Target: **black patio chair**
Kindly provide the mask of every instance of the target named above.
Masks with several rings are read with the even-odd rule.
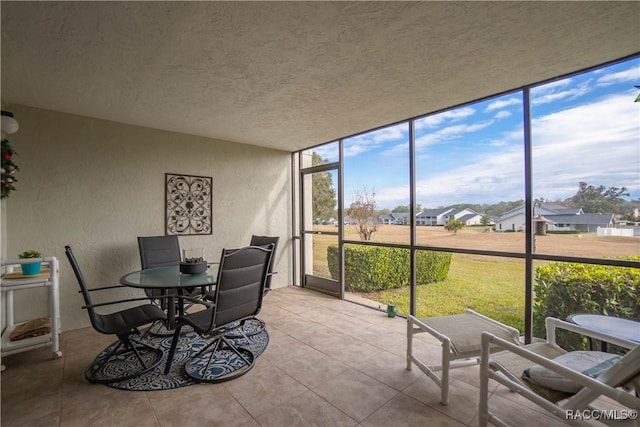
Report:
[[[175,265],[179,265],[181,261],[181,254],[178,236],[174,235],[166,236],[141,236],[137,237],[139,249],[141,267],[143,270],[151,268]],[[147,288],[143,290],[153,303],[160,306],[163,310],[167,311],[167,299],[162,299],[163,295],[177,295],[178,291],[174,289],[164,290]],[[149,329],[149,333],[155,336],[168,336],[172,335],[172,331],[168,330],[164,322],[155,322]]]
[[[267,248],[272,247],[272,253],[270,262],[268,267],[268,271],[263,292],[265,296],[271,289],[271,284],[272,276],[278,273],[273,271],[273,267],[275,263],[275,256],[277,245],[279,241],[279,236],[270,236],[252,235],[250,243],[251,246],[258,246]],[[225,336],[228,338],[237,338],[244,335],[244,336],[255,335],[261,332],[266,327],[263,321],[257,318],[253,318],[246,321],[244,326],[240,329],[230,332]]]
[[[279,240],[279,236],[268,236],[252,235],[250,243],[251,246],[266,246],[273,244],[273,249],[269,266],[268,271],[268,275],[265,283],[264,294],[268,293],[271,289],[271,280],[273,275],[278,273],[273,271],[275,260],[276,251]]]
[[[176,327],[164,374],[169,373],[180,335],[181,327],[189,325],[200,335],[212,340],[190,360],[198,359],[209,352],[209,358],[203,371],[215,366],[211,362],[218,352],[228,350],[237,357],[237,369],[222,375],[214,375],[208,376],[206,372],[196,377],[190,375],[189,362],[186,367],[187,373],[195,380],[201,382],[221,382],[243,375],[253,367],[254,355],[249,350],[237,347],[225,335],[233,331],[243,328],[246,321],[255,317],[260,311],[264,293],[263,291],[273,250],[271,244],[268,248],[252,246],[234,250],[224,249],[221,256],[214,301],[199,300],[188,296],[179,296],[196,304],[203,304],[206,309],[177,317]]]
[[[179,265],[181,261],[180,245],[177,236],[173,235],[167,236],[159,236],[137,237],[138,242],[141,266],[142,270],[150,268],[173,265]],[[156,300],[162,296],[162,291],[155,289],[145,289],[145,292],[150,299]],[[167,309],[164,306],[165,302],[160,301],[162,308]]]
[[[133,337],[140,334],[139,327],[167,319],[163,310],[155,304],[149,303],[106,314],[100,314],[94,309],[111,305],[136,301],[147,301],[145,297],[125,299],[93,304],[90,293],[96,291],[124,287],[119,285],[88,289],[82,272],[70,246],[66,245],[65,251],[78,282],[85,304],[82,308],[87,310],[93,328],[99,333],[118,336],[119,341],[109,349],[105,356],[98,359],[85,370],[85,376],[88,381],[96,383],[109,383],[122,381],[136,377],[156,367],[162,359],[163,351]],[[110,366],[109,363],[116,355],[118,367]]]

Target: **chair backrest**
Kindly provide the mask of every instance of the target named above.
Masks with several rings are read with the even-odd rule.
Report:
[[[92,307],[92,303],[85,279],[71,248],[68,244],[65,248],[65,252],[77,279],[81,292],[83,296],[90,320],[94,328],[102,333],[100,318]]]
[[[268,270],[268,274],[267,278],[265,282],[265,290],[271,290],[271,281],[275,259],[276,251],[279,240],[279,236],[266,236],[252,235],[250,243],[251,246],[267,246],[273,243],[273,248],[269,265]]]
[[[181,260],[181,255],[178,237],[173,234],[168,236],[160,236],[138,237],[138,243],[140,255],[140,260],[142,269],[148,269],[148,268],[179,264]]]
[[[632,409],[637,409],[640,404],[640,395],[638,394],[640,385],[640,344],[629,351],[618,361],[597,377],[598,381],[610,387],[608,396],[620,404]],[[587,409],[590,404],[597,398],[604,394],[603,390],[600,390],[588,387],[584,387],[566,402],[567,407],[581,409]],[[627,386],[632,393],[619,393],[618,387],[623,387]]]
[[[633,381],[636,385],[640,384],[640,344],[629,351],[617,362],[598,377],[598,380],[614,387],[624,386],[626,384]]]
[[[272,247],[267,248],[255,246],[250,246],[244,248],[231,250],[223,249],[219,269],[215,293],[216,304],[214,309],[212,329],[238,320],[257,315],[261,309],[264,285],[273,251]]]

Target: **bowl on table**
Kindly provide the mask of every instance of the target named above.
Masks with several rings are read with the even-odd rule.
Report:
[[[198,262],[180,262],[180,273],[185,274],[197,274],[204,273],[207,269],[208,265],[206,261],[202,261]]]

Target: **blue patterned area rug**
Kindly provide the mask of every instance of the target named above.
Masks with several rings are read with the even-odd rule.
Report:
[[[150,345],[163,350],[162,360],[157,366],[145,374],[128,380],[108,383],[107,385],[114,388],[136,391],[147,391],[172,389],[196,384],[197,382],[188,377],[184,368],[194,355],[212,341],[204,339],[190,329],[185,327],[182,332],[177,346],[172,366],[168,375],[164,375],[164,369],[173,336],[158,336],[148,335],[146,340]],[[87,369],[87,374],[98,378],[102,381],[111,377],[123,377],[128,369],[139,369],[140,365],[134,357],[118,358],[110,360],[107,366],[99,371],[96,368],[117,342],[114,342],[100,353]],[[255,325],[256,330],[252,331],[252,324],[248,323],[245,327],[246,335],[234,335],[226,337],[237,347],[252,352],[254,359],[264,352],[269,342],[269,336],[266,330],[257,323]],[[240,367],[237,355],[230,351],[222,350],[214,355],[216,370],[227,375]],[[142,357],[146,359],[154,356],[142,353]]]

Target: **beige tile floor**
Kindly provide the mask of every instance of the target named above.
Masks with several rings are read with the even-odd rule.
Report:
[[[22,426],[215,426],[396,426],[477,426],[478,388],[478,367],[474,366],[452,371],[450,406],[439,404],[439,388],[416,368],[407,372],[405,363],[406,323],[401,317],[389,318],[382,312],[299,288],[288,287],[272,291],[265,299],[260,317],[266,322],[271,341],[267,349],[258,359],[252,371],[236,380],[218,384],[202,384],[167,391],[129,392],[86,382],[82,371],[113,338],[98,334],[91,328],[62,332],[61,341],[62,359],[50,360],[50,350],[36,350],[3,358],[6,369],[1,375],[1,423],[3,427]],[[513,425],[528,426],[551,426],[563,424],[540,409],[494,383],[490,403],[493,410]],[[438,360],[440,347],[436,341],[422,334],[416,348]]]

